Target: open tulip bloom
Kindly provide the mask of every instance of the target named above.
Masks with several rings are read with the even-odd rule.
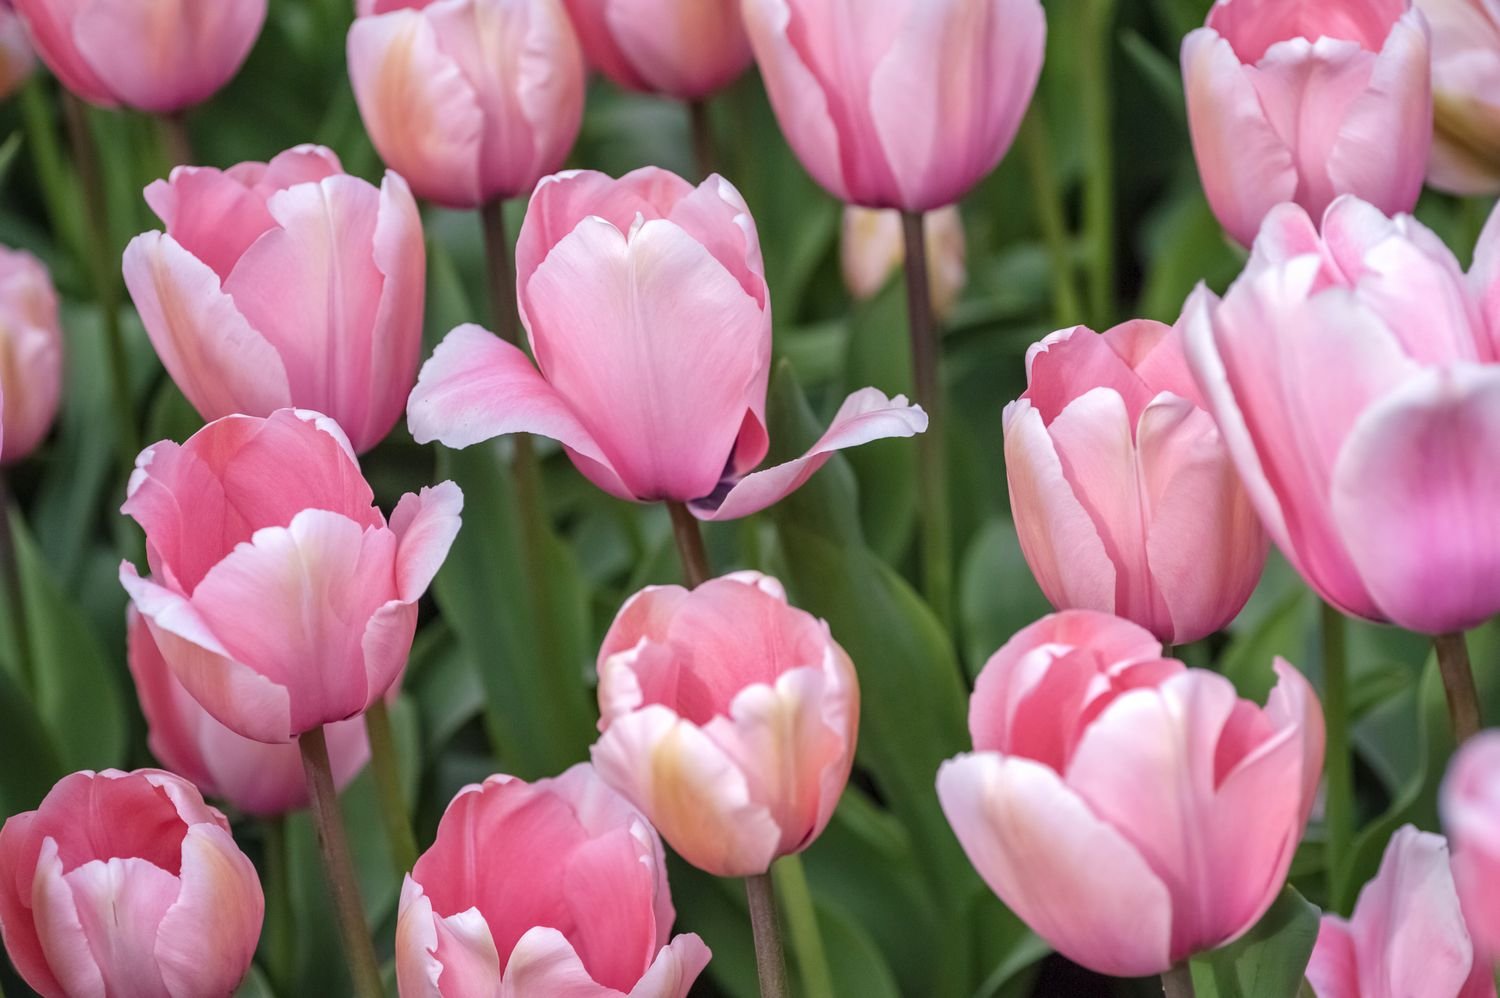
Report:
[[[600,488],[624,500],[684,502],[700,520],[733,520],[766,508],[802,486],[836,451],[883,438],[911,436],[927,428],[923,409],[869,387],[847,398],[826,434],[802,458],[762,471],[753,471],[769,451],[764,409],[771,365],[771,310],[756,227],[738,190],[716,175],[696,188],[668,171],[648,167],[616,180],[595,172],[564,173],[544,180],[533,196],[517,247],[519,305],[536,364],[521,350],[472,325],[453,330],[423,367],[407,408],[414,439],[461,448],[507,433],[528,432],[559,440],[578,469]]]

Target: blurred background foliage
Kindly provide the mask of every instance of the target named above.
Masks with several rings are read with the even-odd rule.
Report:
[[[1001,642],[1049,610],[1021,556],[1005,493],[1000,409],[1023,390],[1026,346],[1055,328],[1145,316],[1171,322],[1197,281],[1224,289],[1244,259],[1223,237],[1198,187],[1185,121],[1176,50],[1184,33],[1203,22],[1208,0],[1048,0],[1049,54],[1038,99],[1013,153],[964,205],[970,283],[945,332],[960,610],[949,634],[912,589],[915,455],[909,441],[880,442],[834,460],[809,486],[767,514],[706,530],[716,570],[755,567],[783,577],[798,604],[826,619],[859,666],[865,699],[858,769],[830,830],[778,884],[784,894],[810,890],[828,966],[791,952],[799,993],[878,997],[1160,994],[1157,982],[1102,981],[1056,958],[983,888],[942,819],[932,784],[939,762],[967,748],[966,697],[972,678]],[[50,266],[63,298],[69,368],[64,410],[50,443],[10,473],[9,521],[20,551],[24,628],[0,611],[0,816],[28,809],[68,770],[152,765],[124,660],[124,598],[116,578],[120,558],[142,559],[140,532],[117,513],[127,479],[109,399],[103,325],[118,320],[126,331],[141,441],[186,438],[201,423],[157,363],[114,269],[90,269],[96,250],[115,262],[130,236],[157,226],[139,192],[169,167],[159,124],[137,114],[88,110],[69,121],[56,83],[42,75],[0,110],[0,241],[32,250]],[[400,429],[363,463],[384,509],[403,491],[452,476],[468,494],[464,529],[430,597],[394,719],[420,839],[427,842],[454,791],[499,769],[533,779],[585,758],[594,733],[593,657],[622,600],[645,584],[678,581],[666,512],[617,502],[590,486],[556,449],[543,452],[552,591],[539,600],[522,581],[511,475],[495,444],[460,452],[418,447]],[[839,206],[809,180],[783,141],[754,73],[711,105],[721,171],[743,191],[759,225],[773,298],[778,362],[771,393],[773,460],[802,452],[846,392],[872,383],[890,392],[911,390],[902,288],[852,306],[838,271]],[[1436,828],[1434,793],[1451,747],[1426,642],[1395,631],[1353,624],[1350,639],[1360,836],[1347,870],[1324,870],[1317,817],[1292,872],[1295,886],[1312,903],[1347,911],[1399,823]],[[377,179],[382,167],[364,134],[344,68],[351,0],[273,0],[263,36],[238,80],[186,120],[197,163],[223,167],[309,141],[333,147],[350,172]],[[237,839],[261,867],[271,896],[260,960],[242,995],[287,997],[349,993],[306,816],[267,826],[235,817]],[[1320,678],[1316,600],[1275,555],[1260,590],[1230,632],[1180,651],[1193,664],[1222,669],[1248,697],[1265,698],[1276,653]],[[695,176],[685,108],[595,83],[573,165],[619,174],[650,163]],[[740,888],[673,863],[679,930],[701,933],[715,957],[695,994],[753,998],[753,951]],[[1200,995],[1296,995],[1301,970],[1275,966],[1316,932],[1313,909],[1289,893],[1253,937],[1195,970]],[[479,225],[474,215],[429,209],[428,349],[452,326],[488,316]],[[398,891],[367,773],[344,796],[369,916],[389,957]],[[1428,195],[1417,212],[1465,259],[1489,207]],[[68,135],[83,130],[102,150],[105,228],[96,232]],[[1500,708],[1493,670],[1500,634],[1478,632],[1473,647],[1482,686]],[[534,624],[538,604],[559,615],[562,646],[542,653]],[[0,959],[6,994],[28,994]],[[525,206],[510,206],[513,233]]]

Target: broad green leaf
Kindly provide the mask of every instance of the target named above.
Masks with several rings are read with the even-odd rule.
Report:
[[[864,998],[899,998],[902,994],[880,948],[859,922],[833,905],[818,904],[817,909],[818,920],[829,962],[835,995],[860,996]]]
[[[972,676],[976,676],[990,656],[1020,630],[1051,612],[1052,608],[1036,583],[1024,558],[1014,524],[1007,518],[994,518],[985,525],[970,546],[962,562],[959,584],[959,609],[964,638],[965,660]]]
[[[35,808],[57,780],[65,774],[49,735],[29,698],[10,672],[0,668],[0,758],[6,761],[0,765],[0,822],[7,816]]]
[[[1320,912],[1291,887],[1286,887],[1255,927],[1245,936],[1226,947],[1194,959],[1191,964],[1193,981],[1198,998],[1297,998],[1318,933]]]
[[[235,998],[278,998],[262,970],[252,965],[246,977],[235,993]]]

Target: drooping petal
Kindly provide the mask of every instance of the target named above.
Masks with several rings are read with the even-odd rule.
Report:
[[[390,528],[398,540],[396,572],[396,587],[400,600],[414,603],[426,590],[442,565],[461,526],[460,515],[463,508],[463,493],[455,483],[445,482],[435,486],[424,487],[419,494],[408,493],[400,501],[391,516]]]

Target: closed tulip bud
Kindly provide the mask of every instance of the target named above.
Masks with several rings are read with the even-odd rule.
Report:
[[[1351,920],[1325,914],[1305,976],[1318,998],[1495,998],[1496,987],[1488,965],[1476,959],[1460,906],[1446,840],[1406,825],[1390,838],[1377,877],[1362,889]]]
[[[1310,813],[1322,769],[1324,733],[1321,711],[1310,685],[1294,668],[1277,659],[1278,683],[1264,708],[1239,698],[1227,678],[1162,657],[1162,647],[1148,632],[1124,620],[1089,611],[1069,611],[1042,619],[1013,637],[984,667],[971,700],[969,722],[975,750],[943,764],[936,781],[940,803],[969,859],[1002,901],[1063,956],[1103,974],[1132,977],[1160,974],[1189,957],[1232,941],[1256,924],[1279,893]]]
[[[751,65],[752,55],[737,0],[564,0],[589,62],[616,84],[630,90],[654,93],[689,101],[705,99],[734,82]]]
[[[380,443],[399,418],[420,358],[425,288],[425,245],[418,209],[403,179],[388,172],[380,188],[343,173],[336,155],[322,147],[302,146],[277,156],[270,164],[244,163],[225,171],[181,166],[146,189],[146,198],[167,229],[137,236],[125,250],[123,275],[157,353],[182,392],[207,422],[232,414],[265,416],[280,408],[299,407],[327,413],[341,424],[360,453]]]
[[[127,995],[137,998],[229,998],[249,968],[262,926],[264,900],[254,867],[236,845],[224,816],[206,804],[194,786],[176,775],[155,770],[112,771],[75,773],[58,782],[35,811],[13,815],[0,830],[0,931],[14,967],[30,987],[45,998]]]
[[[0,448],[0,462],[10,463],[28,456],[48,434],[57,413],[62,385],[62,341],[57,296],[45,267],[29,253],[0,247],[0,391],[3,395],[0,420],[4,428],[3,444]]]
[[[503,775],[460,791],[441,819],[435,843],[417,862],[402,891],[396,941],[396,972],[401,998],[684,998],[711,956],[698,935],[670,936],[675,917],[661,840],[639,813],[598,779],[590,766],[582,763],[558,777],[529,784]]]
[[[1500,732],[1488,731],[1467,740],[1454,760],[1442,787],[1441,804],[1443,823],[1453,845],[1453,875],[1468,929],[1484,965],[1500,963],[1500,897],[1494,889],[1500,882]]]
[[[868,209],[852,206],[845,207],[841,245],[842,270],[846,286],[856,300],[869,300],[879,294],[902,267],[905,259],[905,248],[900,212]],[[925,242],[932,308],[939,318],[948,317],[967,283],[966,242],[962,219],[956,204],[930,213],[925,226]]]
[[[417,617],[417,602],[441,565],[459,528],[462,494],[451,482],[403,496],[387,524],[342,432],[326,416],[284,409],[266,418],[235,416],[212,422],[182,445],[160,442],[140,454],[123,510],[143,527],[152,578],[142,578],[130,563],[121,564],[120,579],[176,678],[210,715],[240,736],[278,745],[315,728],[359,715],[391,689],[406,665]]]
[[[1264,525],[1288,559],[1323,598],[1348,613],[1433,635],[1472,628],[1500,610],[1500,475],[1500,373],[1494,336],[1500,324],[1500,227],[1492,220],[1477,250],[1472,289],[1451,253],[1432,232],[1407,216],[1388,219],[1367,203],[1344,197],[1329,207],[1320,233],[1302,208],[1286,204],[1268,216],[1248,265],[1222,301],[1203,288],[1189,301],[1184,318],[1190,364]]]
[[[1186,644],[1228,625],[1248,599],[1261,575],[1267,548],[1265,535],[1212,417],[1202,409],[1176,331],[1160,323],[1137,320],[1097,335],[1083,326],[1054,333],[1027,352],[1028,390],[1004,411],[1005,454],[1011,504],[1024,555],[1045,594],[1057,609],[1090,609],[1116,614],[1143,626],[1167,644]]]
[[[997,166],[1013,142],[1039,80],[1045,50],[1046,20],[1039,0],[866,0],[857,6],[838,0],[744,0],[744,18],[763,78],[785,137],[814,179],[839,200],[867,207],[924,212],[956,202]]]
[[[678,854],[696,867],[722,877],[765,874],[776,858],[805,850],[826,828],[852,768],[859,718],[859,689],[853,664],[822,621],[790,606],[778,581],[756,573],[742,573],[707,582],[691,592],[678,587],[647,588],[627,602],[607,634],[598,660],[601,735],[591,754],[601,776],[640,808]]]
[[[1273,206],[1292,201],[1314,216],[1321,215],[1337,196],[1351,193],[1391,213],[1411,210],[1420,194],[1432,139],[1432,102],[1429,33],[1424,19],[1408,0],[1319,0],[1311,5],[1291,0],[1217,0],[1204,26],[1185,37],[1181,55],[1191,134],[1203,187],[1216,216],[1231,238],[1248,247]]]
[[[36,67],[36,57],[23,24],[8,0],[0,3],[0,100],[12,95],[30,78]]]
[[[409,181],[418,196],[452,208],[464,209],[529,193],[540,178],[561,168],[581,127],[586,78],[583,58],[576,35],[559,0],[442,0],[423,2],[379,0],[363,7],[348,36],[347,53],[351,81],[367,131],[385,162]]]
[[[1431,31],[1435,134],[1427,174],[1429,185],[1457,195],[1492,196],[1500,192],[1500,8],[1490,0],[1416,0],[1417,6],[1427,18]]]
[[[128,611],[128,664],[148,730],[148,745],[154,757],[170,770],[192,781],[204,795],[225,801],[241,812],[260,817],[274,817],[309,806],[301,755],[295,742],[273,745],[239,736],[211,716],[183,687],[161,653],[146,622],[133,607]],[[369,759],[369,748],[362,717],[330,725],[326,732],[334,779],[340,789],[356,776]]]
[[[11,0],[27,24],[34,47],[44,63],[75,96],[103,108],[121,105],[147,112],[169,115],[206,101],[238,72],[260,33],[267,14],[267,0],[236,0],[206,4],[199,0]]]
[[[423,368],[408,406],[409,425],[415,440],[462,448],[506,433],[529,432],[559,440],[580,471],[603,490],[628,501],[682,501],[702,520],[735,519],[764,509],[801,486],[835,451],[882,438],[913,435],[927,428],[923,410],[868,388],[848,397],[827,432],[804,457],[755,473],[769,448],[764,412],[772,357],[770,303],[756,227],[738,190],[716,175],[697,187],[666,171],[647,167],[617,181],[594,172],[564,173],[543,182],[533,197],[517,246],[519,306],[537,364],[522,351],[471,325],[452,331]]]

